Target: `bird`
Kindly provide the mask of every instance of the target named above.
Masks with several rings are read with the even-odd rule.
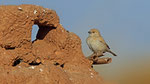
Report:
[[[94,55],[99,56],[97,57],[103,56],[103,53],[108,52],[112,54],[113,56],[117,56],[115,53],[110,50],[110,48],[105,41],[101,35],[98,29],[93,28],[92,30],[91,28],[89,32],[88,30],[89,35],[86,40],[86,42],[90,50],[92,50]]]

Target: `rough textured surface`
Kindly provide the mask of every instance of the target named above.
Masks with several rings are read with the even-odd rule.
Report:
[[[11,6],[0,6],[0,78],[1,84],[104,84],[102,78],[91,68],[91,64],[93,64],[88,60],[86,59],[82,52],[81,47],[81,41],[79,37],[75,34],[71,32],[65,30],[61,24],[59,24],[59,18],[54,10],[47,9],[40,6],[30,5],[25,5],[13,6],[9,5]],[[31,35],[32,27],[35,23],[39,26],[39,30],[35,41],[31,42]]]

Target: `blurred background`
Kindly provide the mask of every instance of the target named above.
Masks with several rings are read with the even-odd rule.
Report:
[[[114,82],[118,84],[150,84],[150,50],[150,0],[92,0],[38,0],[0,0],[0,5],[10,5],[31,4],[38,5],[42,6],[46,8],[52,9],[56,11],[60,18],[60,22],[64,27],[66,29],[77,34],[81,39],[82,41],[82,48],[85,55],[86,56],[90,55],[92,53],[89,49],[85,41],[88,36],[88,32],[91,28],[95,28],[99,29],[102,35],[107,43],[110,47],[112,51],[116,53],[119,56],[115,57],[108,53],[104,54],[108,57],[112,57],[113,60],[112,63],[103,65],[95,65],[94,67],[97,72],[105,79],[103,80]],[[37,30],[37,26],[33,26],[33,34],[32,39],[34,39],[36,35],[34,35]]]

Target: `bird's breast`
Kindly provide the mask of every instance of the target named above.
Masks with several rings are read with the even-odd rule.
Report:
[[[89,47],[92,51],[98,52],[99,51],[103,51],[107,48],[106,47],[99,39],[100,38],[96,38],[90,37],[87,39],[87,43]]]

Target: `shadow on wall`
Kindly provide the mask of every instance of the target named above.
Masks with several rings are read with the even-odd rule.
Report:
[[[46,35],[47,35],[50,30],[55,29],[55,27],[45,26],[46,25],[42,26],[41,24],[41,26],[34,24],[32,27],[31,41],[33,42],[34,41],[38,39],[41,40],[43,40]]]

